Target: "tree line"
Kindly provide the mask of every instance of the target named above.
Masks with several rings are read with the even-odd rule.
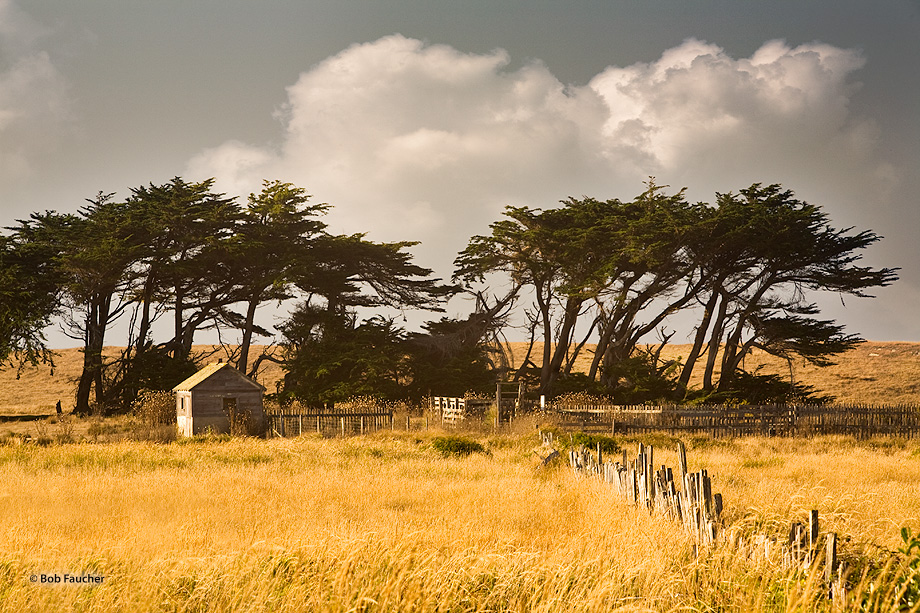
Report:
[[[651,180],[642,194],[630,201],[569,198],[553,208],[508,207],[486,234],[474,236],[457,258],[450,284],[413,262],[410,241],[383,243],[368,240],[364,234],[331,235],[322,219],[330,205],[313,203],[304,189],[279,181],[267,181],[243,203],[214,190],[214,179],[191,183],[177,177],[165,184],[136,187],[125,200],[101,192],[75,213],[37,212],[0,235],[0,356],[10,366],[53,361],[43,333],[56,321],[83,345],[83,367],[75,397],[76,412],[125,409],[143,389],[168,389],[197,368],[202,356],[192,353],[196,332],[214,329],[238,370],[253,376],[266,360],[279,361],[286,372],[277,394],[311,404],[329,404],[360,394],[392,399],[490,390],[497,379],[526,380],[547,396],[582,389],[627,402],[705,400],[789,401],[807,396],[810,389],[795,382],[745,372],[743,359],[754,350],[823,365],[863,340],[832,320],[821,319],[812,294],[823,291],[861,297],[896,280],[896,269],[860,266],[861,252],[881,238],[875,232],[833,228],[825,212],[778,185],[755,184],[736,193],[717,194],[715,204],[688,203],[683,190],[670,194]],[[407,332],[390,313],[412,308],[443,314],[447,300],[461,292],[475,297],[475,308],[466,317],[432,319],[418,332]],[[258,307],[271,302],[293,305],[287,319],[277,326],[281,347],[252,355],[253,339],[275,335],[257,324]],[[668,327],[678,315],[696,320],[690,350],[679,361],[661,357],[674,332]],[[525,359],[516,364],[504,339],[511,325],[522,326],[530,341]],[[119,356],[102,355],[116,320],[128,331]],[[585,352],[591,357],[588,373],[574,371],[575,360]],[[690,386],[692,373],[702,371],[702,385]]]

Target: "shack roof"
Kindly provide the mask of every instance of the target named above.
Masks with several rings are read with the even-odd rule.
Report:
[[[186,391],[190,391],[197,386],[211,377],[216,373],[224,369],[230,369],[226,371],[238,377],[244,382],[262,391],[266,391],[266,388],[243,374],[234,368],[229,363],[223,362],[216,362],[205,367],[173,388],[172,392]]]

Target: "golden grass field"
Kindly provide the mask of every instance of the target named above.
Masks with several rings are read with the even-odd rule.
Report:
[[[0,449],[0,611],[611,611],[807,611],[830,608],[819,585],[794,571],[747,560],[724,547],[695,554],[692,542],[676,524],[625,504],[603,483],[577,478],[564,465],[540,470],[532,452],[536,434],[480,438],[491,454],[447,459],[431,449],[432,432],[384,433],[347,439],[196,440],[168,445],[133,442],[41,446],[9,443]],[[725,498],[727,521],[749,529],[781,531],[811,508],[818,508],[826,528],[847,536],[840,547],[843,559],[896,546],[899,526],[917,527],[920,514],[920,444],[902,441],[855,442],[843,439],[719,441],[705,438],[688,441],[691,469],[705,465]],[[103,576],[101,586],[46,585],[29,577],[56,574]],[[671,441],[657,439],[659,461],[674,466]]]
[[[895,589],[904,569],[896,564],[902,526],[920,531],[920,440],[882,439],[859,441],[843,437],[715,439],[704,437],[686,439],[690,469],[706,468],[725,502],[726,531],[782,535],[811,509],[819,509],[823,530],[840,534],[840,556],[854,571],[847,602],[827,600],[817,574],[745,557],[725,544],[700,552],[677,524],[627,505],[607,485],[577,477],[562,463],[543,470],[533,450],[538,441],[534,425],[522,420],[515,435],[473,435],[490,453],[445,459],[431,447],[436,430],[390,431],[343,439],[253,439],[199,438],[163,443],[128,440],[124,437],[157,439],[129,417],[0,423],[0,613],[7,611],[597,611],[732,611],[897,610]],[[911,402],[919,344],[872,342],[849,354],[838,365],[801,378],[852,401]],[[0,373],[5,402],[0,413],[52,412],[55,400],[71,394],[80,353],[61,352],[54,377],[42,370],[26,372],[18,382],[8,371]],[[656,463],[676,467],[675,438],[651,436],[617,439],[633,456],[637,440],[656,445]],[[103,577],[100,585],[42,584],[41,577],[65,575]],[[912,577],[920,594],[920,576]]]

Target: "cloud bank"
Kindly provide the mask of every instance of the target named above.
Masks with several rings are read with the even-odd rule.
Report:
[[[507,204],[549,207],[566,196],[631,197],[642,191],[642,183],[649,175],[675,187],[689,186],[694,199],[711,200],[714,191],[736,190],[754,181],[780,182],[800,193],[821,193],[819,185],[866,194],[891,181],[891,170],[876,159],[876,132],[871,121],[854,117],[848,106],[858,88],[851,77],[865,62],[858,52],[819,43],[791,47],[780,41],[768,41],[749,58],[734,59],[716,45],[692,39],[664,52],[656,61],[606,69],[584,86],[564,85],[539,61],[511,71],[506,51],[472,54],[396,35],[353,46],[313,66],[287,89],[287,102],[276,113],[283,129],[278,143],[254,145],[231,141],[202,152],[188,164],[192,177],[217,177],[222,190],[242,194],[257,190],[264,178],[295,182],[335,208],[329,220],[338,231],[367,231],[377,240],[421,240],[421,262],[449,275],[449,263],[472,234],[485,233]]]
[[[36,44],[44,34],[44,30],[8,0],[0,0],[0,181],[14,181],[29,176],[33,170],[33,161],[56,143],[58,130],[69,116],[69,105],[65,80],[53,64],[47,52],[36,48]]]

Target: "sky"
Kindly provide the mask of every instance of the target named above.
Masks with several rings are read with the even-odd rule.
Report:
[[[899,282],[876,292],[877,299],[821,298],[823,312],[869,340],[919,341],[920,247],[920,0],[761,2],[747,1],[457,0],[215,0],[142,2],[137,0],[0,0],[0,227],[40,210],[75,211],[99,191],[126,196],[131,188],[181,176],[190,182],[214,177],[219,190],[244,197],[268,178],[292,182],[334,207],[326,220],[334,232],[366,232],[371,240],[417,240],[416,262],[449,279],[454,258],[473,234],[485,234],[507,205],[549,208],[568,196],[629,199],[641,193],[648,176],[675,190],[686,187],[689,200],[713,202],[716,192],[736,191],[755,182],[779,183],[827,212],[834,226],[873,230],[885,238],[864,254],[867,265],[901,268]],[[456,316],[469,306],[451,306]]]

